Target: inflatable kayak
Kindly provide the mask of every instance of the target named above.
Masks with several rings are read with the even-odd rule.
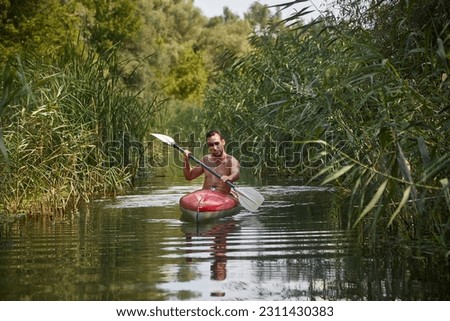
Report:
[[[210,220],[233,215],[239,212],[240,208],[238,200],[231,195],[227,195],[217,191],[204,189],[195,191],[186,195],[181,198],[179,203],[182,214],[181,220],[198,222]]]

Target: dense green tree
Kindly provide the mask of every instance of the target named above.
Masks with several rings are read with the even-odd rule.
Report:
[[[65,42],[72,41],[77,38],[77,19],[74,15],[74,6],[72,2],[62,2],[59,0],[30,0],[26,1],[22,0],[15,1],[7,0],[0,0],[0,65],[4,63],[9,57],[18,54],[30,53],[40,58],[48,58],[62,53]]]
[[[232,11],[229,7],[225,6],[224,8],[223,6],[223,15],[222,13],[223,21],[226,23],[234,22],[238,20],[239,20],[239,15],[236,14],[232,12]]]
[[[82,29],[88,41],[99,53],[104,52],[115,45],[120,44],[126,47],[130,47],[134,46],[138,32],[141,27],[141,19],[137,2],[130,0],[80,0],[79,2],[84,6],[84,10],[78,10],[83,13],[83,20],[85,24]]]
[[[247,38],[251,32],[251,27],[248,21],[239,19],[226,22],[223,19],[221,23],[216,23],[212,25],[208,25],[203,31],[197,47],[205,53],[205,62],[209,70],[218,71],[223,70],[232,62],[226,58],[240,56],[248,52],[251,48]]]
[[[273,13],[267,5],[264,5],[258,2],[254,2],[247,11],[244,15],[245,19],[251,24],[254,33],[259,34],[264,34],[268,33],[271,27],[275,27],[276,24],[281,21],[281,12],[277,12]]]
[[[139,4],[139,10],[142,17],[142,24],[137,37],[136,47],[128,51],[128,57],[131,57],[142,64],[140,70],[138,82],[140,86],[144,87],[150,84],[155,84],[157,87],[162,88],[167,86],[169,74],[173,68],[177,68],[180,58],[182,58],[187,48],[194,48],[202,28],[206,21],[206,17],[202,16],[200,10],[194,7],[192,1],[178,1],[172,0],[168,1],[142,0]]]
[[[207,82],[207,74],[201,54],[193,51],[192,48],[186,48],[184,52],[182,52],[176,66],[172,68],[167,78],[167,85],[165,89],[169,96],[173,96],[181,100],[188,102],[196,102],[201,104],[204,92]]]

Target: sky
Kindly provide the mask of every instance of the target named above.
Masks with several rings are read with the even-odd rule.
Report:
[[[290,2],[292,0],[194,0],[194,5],[202,10],[204,14],[208,17],[210,17],[222,15],[223,11],[223,7],[228,6],[233,13],[237,13],[241,17],[243,17],[244,12],[248,11],[248,9],[252,3],[256,2],[260,2],[262,4],[272,5]],[[295,10],[299,11],[308,6],[310,6],[309,10],[314,10],[315,12],[305,17],[307,20],[318,16],[317,9],[324,9],[324,6],[327,0],[308,0],[292,7],[288,10],[282,11],[283,17],[287,17]]]

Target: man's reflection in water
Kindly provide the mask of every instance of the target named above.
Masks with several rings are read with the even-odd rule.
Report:
[[[227,235],[235,229],[235,221],[229,221],[225,223],[215,226],[212,230],[208,232],[211,236],[214,236],[214,241],[212,248],[212,253],[214,257],[214,260],[211,266],[211,279],[216,280],[225,280],[227,275],[226,265],[227,261]]]
[[[236,226],[236,222],[232,219],[225,222],[214,225],[207,225],[203,226],[199,225],[196,233],[191,233],[185,232],[186,241],[191,249],[194,242],[192,236],[213,237],[213,243],[211,247],[211,253],[214,259],[211,265],[211,279],[219,281],[225,280],[227,276],[227,271],[226,267],[227,261],[227,237],[229,233],[235,230]],[[223,296],[226,294],[222,292],[213,292],[210,296]],[[188,258],[188,263],[192,262],[192,258]]]

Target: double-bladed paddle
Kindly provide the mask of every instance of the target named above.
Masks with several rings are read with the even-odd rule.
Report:
[[[264,197],[257,191],[253,188],[249,187],[238,187],[229,181],[225,181],[238,195],[239,201],[242,206],[246,209],[252,212],[256,211],[264,201]],[[173,147],[183,153],[186,151],[183,148],[176,144],[175,140],[168,136],[161,134],[152,133],[153,136],[165,143]],[[205,164],[196,158],[190,153],[188,157],[218,178],[221,178],[221,175]]]

